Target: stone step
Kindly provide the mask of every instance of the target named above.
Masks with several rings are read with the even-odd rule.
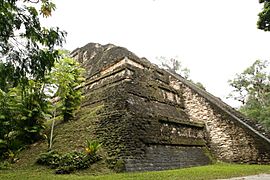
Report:
[[[145,162],[145,161],[140,163],[139,162],[135,163],[127,163],[126,166],[126,170],[129,171],[143,171],[158,170],[173,169],[190,166],[194,166],[205,165],[201,163],[190,163],[177,161],[171,162],[154,162],[156,163],[149,162]],[[208,162],[205,162],[205,164],[208,164]]]

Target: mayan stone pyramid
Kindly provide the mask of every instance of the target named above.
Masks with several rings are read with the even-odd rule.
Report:
[[[108,161],[113,166],[125,171],[159,170],[210,164],[214,159],[227,162],[248,163],[258,163],[265,164],[270,162],[270,145],[269,134],[258,125],[251,121],[216,97],[203,90],[180,76],[159,68],[155,65],[151,64],[147,59],[138,57],[127,49],[110,44],[104,45],[90,43],[73,51],[71,55],[80,62],[87,72],[87,80],[83,88],[85,98],[81,108],[81,112],[88,108],[101,107],[97,114],[98,118],[95,123],[95,129],[93,133],[102,143],[108,155]]]

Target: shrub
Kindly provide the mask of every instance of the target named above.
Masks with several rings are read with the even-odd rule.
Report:
[[[101,146],[101,144],[97,141],[96,140],[92,141],[86,140],[86,145],[85,149],[87,154],[90,155],[95,155],[98,150]]]
[[[57,174],[68,174],[76,170],[78,170],[85,169],[89,167],[94,163],[100,160],[101,158],[100,156],[96,155],[90,155],[74,151],[74,152],[67,153],[63,155],[61,155],[58,153],[54,151],[49,151],[49,152],[41,154],[37,161],[38,164],[43,165],[49,166],[54,169],[57,168],[55,172]]]
[[[45,153],[40,154],[39,158],[37,160],[37,164],[49,166],[52,168],[55,168],[59,166],[60,164],[61,159],[61,155],[58,152],[54,151],[50,151]]]
[[[78,152],[73,152],[65,154],[61,157],[60,166],[64,167],[65,166],[71,166],[75,167],[75,168],[80,166],[80,165],[84,160],[86,156],[85,154]]]
[[[0,128],[1,126],[0,135],[0,159],[4,159],[3,160],[11,158],[10,155],[15,155],[22,147],[23,149],[25,145],[33,143],[40,139],[41,139],[44,128],[44,122],[46,118],[50,116],[49,113],[49,106],[50,102],[46,99],[47,97],[44,93],[42,89],[43,83],[37,81],[29,80],[23,85],[19,85],[13,88],[9,88],[7,92],[5,92],[0,89]],[[9,152],[15,152],[13,154]]]
[[[6,170],[10,168],[9,165],[10,167],[10,163],[7,161],[2,161],[4,162],[0,162],[0,170]]]

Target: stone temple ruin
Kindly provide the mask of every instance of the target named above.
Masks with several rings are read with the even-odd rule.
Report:
[[[240,113],[227,105],[218,98],[205,91],[178,75],[159,68],[144,58],[139,58],[133,53],[124,48],[109,44],[103,46],[99,44],[91,43],[72,52],[72,56],[80,62],[87,70],[87,80],[84,86],[85,99],[82,105],[82,109],[100,106],[104,107],[97,112],[98,117],[94,133],[102,143],[107,152],[111,164],[125,171],[159,170],[210,164],[214,159],[229,162],[266,164],[270,162],[270,135],[261,127],[248,119]]]

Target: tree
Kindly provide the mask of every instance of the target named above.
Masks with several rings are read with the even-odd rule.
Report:
[[[9,157],[9,152],[13,153],[27,144],[34,142],[42,137],[42,131],[44,128],[44,123],[46,119],[46,116],[49,116],[49,102],[47,98],[43,92],[43,82],[29,80],[28,83],[23,85],[19,84],[18,86],[11,88],[6,92],[5,92],[0,89],[0,125],[1,129],[0,134],[0,161],[2,157],[4,159]]]
[[[28,144],[40,139],[43,135],[44,126],[44,122],[50,118],[54,112],[50,99],[54,94],[47,93],[51,89],[48,87],[53,87],[57,90],[55,96],[60,97],[60,101],[56,102],[59,112],[63,117],[64,121],[71,120],[74,116],[76,111],[80,105],[82,97],[82,89],[80,88],[81,84],[84,80],[83,75],[84,70],[80,66],[78,62],[66,56],[56,62],[51,72],[47,74],[45,80],[40,81],[28,80],[28,84],[19,84],[15,87],[9,88],[7,92],[0,89],[0,125],[1,129],[0,134],[0,159],[5,159],[9,157],[9,152],[14,152]]]
[[[42,27],[39,18],[40,14],[45,17],[51,16],[52,11],[55,9],[55,5],[49,0],[0,0],[0,159],[8,157],[9,152],[18,150],[26,144],[31,143],[40,138],[48,110],[49,102],[44,92],[46,80],[45,76],[49,73],[56,60],[60,57],[57,48],[63,44],[66,33],[58,28],[48,28]]]
[[[257,22],[257,26],[259,30],[260,29],[266,31],[270,31],[270,0],[259,0],[259,3],[263,3],[263,10],[258,14],[259,18]]]
[[[161,67],[173,72],[179,74],[185,78],[187,79],[189,78],[190,70],[187,68],[183,68],[181,62],[178,57],[172,58],[167,58],[162,56],[160,57],[155,58],[161,63]]]
[[[60,61],[56,62],[51,74],[50,75],[51,83],[56,86],[57,90],[55,96],[59,97],[58,105],[60,108],[61,115],[63,116],[64,121],[67,121],[72,119],[75,115],[76,110],[79,108],[81,102],[82,96],[82,91],[79,87],[84,81],[83,72],[84,74],[84,69],[80,67],[80,64],[75,60],[65,55],[64,56]]]
[[[250,98],[254,99],[262,104],[266,103],[264,102],[266,97],[265,96],[269,93],[270,83],[269,75],[267,71],[268,66],[269,62],[268,61],[264,61],[256,60],[251,66],[244,70],[244,72],[240,74],[237,74],[235,78],[233,80],[229,80],[229,83],[234,89],[231,95],[234,99],[239,101],[243,104],[246,104],[249,99]]]
[[[263,61],[257,60],[242,73],[237,75],[234,79],[229,81],[229,83],[234,89],[232,93],[228,96],[241,102],[243,104],[240,109],[241,112],[265,125],[265,127],[270,128],[270,84],[269,61]]]
[[[161,67],[166,69],[172,72],[180,75],[189,81],[193,83],[198,87],[204,90],[206,90],[202,83],[198,82],[194,82],[194,81],[190,79],[190,70],[187,68],[182,67],[181,61],[180,61],[178,57],[173,58],[169,58],[169,59],[165,57],[161,56],[162,57],[156,58],[161,63]]]
[[[0,59],[4,64],[8,64],[9,68],[13,65],[12,74],[15,74],[13,81],[22,83],[27,81],[29,77],[36,80],[43,79],[46,72],[50,70],[53,65],[55,60],[59,57],[59,54],[55,47],[61,45],[64,40],[66,33],[58,29],[60,28],[46,28],[41,26],[39,18],[39,14],[46,17],[50,16],[52,11],[55,9],[55,5],[49,0],[26,0],[22,1],[16,0],[0,0]],[[33,5],[40,5],[40,10],[39,12]]]
[[[9,88],[16,87],[18,85],[14,79],[16,79],[16,74],[14,73],[15,71],[14,66],[10,63],[6,63],[0,62],[0,89],[5,92],[8,92]]]

